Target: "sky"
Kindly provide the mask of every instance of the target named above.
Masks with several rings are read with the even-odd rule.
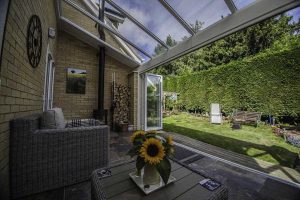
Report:
[[[168,11],[162,6],[158,0],[112,0],[117,4],[134,17],[141,23],[150,30],[162,40],[165,41],[168,35],[171,35],[173,39],[180,42],[185,36],[189,37],[190,35]],[[223,0],[166,0],[188,24],[195,23],[196,19],[204,23],[202,29],[204,29],[232,13],[230,11]],[[132,42],[143,49],[151,55],[154,55],[154,50],[158,43],[135,25],[134,23],[127,19],[126,18],[124,23],[119,25],[118,31]],[[241,9],[255,1],[256,0],[233,0],[238,10]],[[296,21],[300,18],[300,7],[287,12],[287,14],[293,16],[293,20]]]

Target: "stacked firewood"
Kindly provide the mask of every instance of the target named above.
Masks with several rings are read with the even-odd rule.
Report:
[[[126,123],[128,123],[129,119],[129,112],[130,94],[130,88],[126,86],[120,84],[116,84],[114,88],[114,106],[115,104],[114,110],[114,114],[113,119],[114,117],[114,123],[116,123],[120,125]]]

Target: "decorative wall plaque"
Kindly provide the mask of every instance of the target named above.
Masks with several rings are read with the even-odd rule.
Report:
[[[27,53],[29,61],[29,62],[33,68],[36,68],[38,65],[40,61],[41,56],[42,44],[42,28],[40,18],[36,15],[32,15],[29,21],[27,31]]]

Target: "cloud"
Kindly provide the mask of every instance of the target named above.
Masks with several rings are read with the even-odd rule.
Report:
[[[180,41],[184,36],[190,36],[187,32],[176,20],[158,1],[148,0],[139,1],[139,0],[128,1],[118,0],[114,0],[116,3],[133,16],[141,23],[150,30],[158,36],[161,40],[165,41],[169,34],[176,40]],[[153,39],[141,30],[134,24],[130,22],[129,23],[127,18],[124,23],[119,28],[120,32],[140,46],[144,47],[150,54],[154,54],[154,48],[158,43]]]

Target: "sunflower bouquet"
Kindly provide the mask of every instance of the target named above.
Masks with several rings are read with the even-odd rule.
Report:
[[[165,184],[168,182],[171,170],[171,164],[168,158],[174,154],[174,149],[173,140],[171,136],[165,137],[161,136],[155,131],[146,131],[139,130],[135,131],[131,137],[131,141],[134,146],[129,150],[128,154],[132,157],[137,156],[136,163],[137,173],[140,173],[143,167],[148,166],[155,167]]]

